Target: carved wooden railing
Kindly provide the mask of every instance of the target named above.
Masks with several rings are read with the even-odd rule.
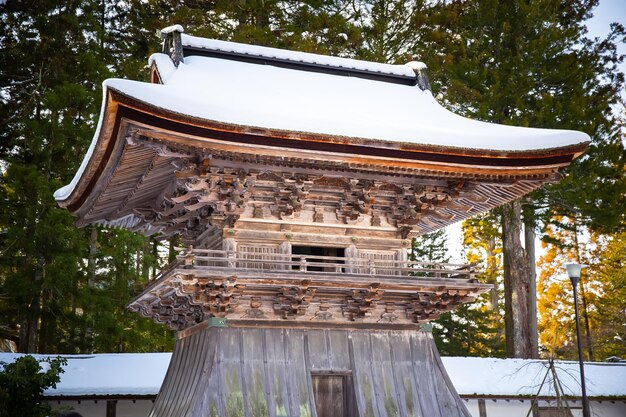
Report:
[[[198,269],[202,270],[245,271],[262,273],[281,273],[288,274],[307,273],[307,275],[343,275],[396,277],[436,279],[455,279],[475,281],[478,272],[475,264],[440,263],[417,261],[377,260],[348,257],[286,254],[274,253],[261,255],[256,252],[214,250],[189,248],[181,250],[181,255],[177,256],[175,268]]]

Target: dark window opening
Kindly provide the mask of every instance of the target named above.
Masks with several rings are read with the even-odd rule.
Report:
[[[351,375],[347,374],[319,373],[314,373],[312,376],[312,385],[316,411],[318,417],[356,417],[356,411],[355,398]]]
[[[325,257],[345,258],[345,248],[308,246],[292,246],[293,261],[298,262],[300,256],[305,256],[307,263],[306,271],[321,272],[343,272],[343,268],[339,266],[344,264],[344,259],[332,259],[316,258],[316,256]],[[293,269],[297,270],[301,268],[294,264]],[[325,264],[329,264],[328,266],[320,265],[320,263]],[[308,265],[308,263],[313,263],[313,265]]]

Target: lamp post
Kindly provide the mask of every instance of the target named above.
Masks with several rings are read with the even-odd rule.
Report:
[[[588,399],[586,393],[586,389],[584,373],[584,367],[581,342],[580,329],[580,324],[578,306],[577,286],[581,275],[581,270],[585,265],[572,263],[564,265],[573,287],[575,314],[577,342],[580,371],[582,397],[583,417],[591,417]]]

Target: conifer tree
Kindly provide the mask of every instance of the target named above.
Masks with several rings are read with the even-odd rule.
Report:
[[[530,2],[519,0],[486,0],[468,1],[458,0],[438,3],[439,12],[432,18],[436,24],[430,36],[440,52],[425,58],[435,78],[439,78],[440,94],[443,102],[455,110],[477,119],[499,123],[538,127],[579,129],[591,135],[593,143],[587,155],[573,164],[562,183],[535,195],[535,199],[556,210],[575,209],[593,224],[600,218],[605,225],[616,225],[623,221],[624,175],[624,149],[621,141],[617,140],[611,106],[616,103],[623,85],[623,75],[614,67],[621,59],[615,49],[615,43],[623,39],[623,27],[615,24],[612,34],[605,40],[586,40],[584,23],[590,16],[597,0],[578,0],[564,3],[556,0],[541,0]],[[524,299],[530,280],[529,262],[518,236],[521,229],[520,202],[513,202],[504,208],[504,225],[505,293],[507,297],[507,342],[509,355],[527,357],[531,355],[526,303]],[[584,186],[593,180],[597,186]],[[598,213],[597,206],[604,207],[603,213]]]
[[[592,344],[597,360],[605,360],[612,357],[626,358],[626,232],[620,232],[608,237],[605,244],[596,248],[592,254],[591,259],[595,260],[594,264],[588,269],[587,276],[589,280],[599,282],[600,286],[599,295],[595,301],[596,315],[596,324],[592,330],[593,339]]]
[[[0,219],[2,256],[0,287],[3,294],[1,310],[4,328],[17,330],[20,352],[30,352],[52,349],[53,339],[58,331],[56,317],[63,317],[67,312],[65,295],[74,296],[74,289],[81,278],[80,260],[85,243],[84,232],[76,230],[68,213],[56,207],[52,194],[77,167],[76,154],[83,149],[94,128],[94,115],[99,104],[99,81],[107,72],[106,67],[91,50],[93,35],[99,28],[89,11],[95,4],[91,2],[60,4],[52,1],[41,1],[35,6],[21,2],[7,2],[2,8],[0,15],[0,49],[2,53],[2,95],[0,99],[0,138],[3,166],[0,193],[3,203]]]
[[[4,204],[0,217],[0,337],[15,340],[23,352],[78,352],[170,349],[173,341],[171,334],[164,328],[125,310],[125,305],[165,261],[159,258],[158,242],[123,231],[76,228],[70,215],[57,207],[51,194],[72,179],[93,135],[101,101],[101,81],[112,76],[148,81],[147,57],[161,48],[156,30],[175,23],[184,24],[192,34],[249,43],[340,55],[355,55],[361,32],[345,18],[348,13],[346,3],[309,1],[291,4],[275,1],[212,2],[206,1],[161,2],[92,0],[80,0],[72,3],[45,1],[36,3],[8,2],[0,5],[0,44],[1,54],[0,137],[0,196]]]
[[[4,207],[0,212],[0,327],[3,337],[15,340],[20,352],[64,353],[87,352],[102,349],[104,345],[96,346],[93,342],[98,334],[108,337],[100,328],[94,328],[93,316],[101,317],[114,306],[119,309],[129,298],[128,291],[134,289],[134,284],[125,276],[117,274],[114,279],[123,279],[120,285],[127,289],[125,299],[111,300],[105,285],[96,286],[96,275],[101,275],[102,257],[115,239],[102,240],[92,239],[92,229],[78,229],[68,212],[57,207],[53,197],[54,191],[70,181],[80,162],[93,135],[101,101],[101,81],[111,75],[110,57],[104,38],[108,15],[101,10],[105,2],[86,0],[66,3],[44,1],[36,3],[10,2],[0,6],[0,33],[1,67],[0,125],[1,163],[0,194]],[[119,255],[126,259],[136,259],[133,251]],[[128,232],[112,232],[117,237]]]

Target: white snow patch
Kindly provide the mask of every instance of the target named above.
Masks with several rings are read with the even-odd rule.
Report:
[[[427,68],[426,64],[422,62],[418,61],[411,61],[405,64],[405,65],[409,67],[413,70],[415,71],[419,71],[426,70]]]
[[[166,34],[174,32],[179,32],[183,33],[184,32],[184,28],[181,25],[177,24],[175,25],[169,26],[160,30],[161,34]]]
[[[472,395],[534,396],[555,396],[554,382],[551,373],[542,387],[541,384],[548,370],[548,360],[502,359],[459,357],[443,357],[443,362],[452,382],[459,394]],[[585,363],[585,371],[587,394],[592,397],[626,396],[626,363]],[[560,382],[566,395],[581,396],[579,367],[578,362],[566,361],[556,361],[555,368]]]
[[[148,65],[150,66],[154,63],[157,67],[157,69],[163,83],[167,83],[167,81],[172,74],[176,71],[176,67],[171,59],[168,55],[161,53],[156,53],[151,55],[148,61]]]
[[[404,65],[396,65],[358,60],[354,59],[322,55],[310,53],[295,51],[237,43],[204,38],[183,34],[181,38],[183,46],[188,46],[192,47],[239,54],[244,55],[264,57],[296,62],[320,65],[322,66],[333,67],[401,76],[415,77],[415,73]]]

